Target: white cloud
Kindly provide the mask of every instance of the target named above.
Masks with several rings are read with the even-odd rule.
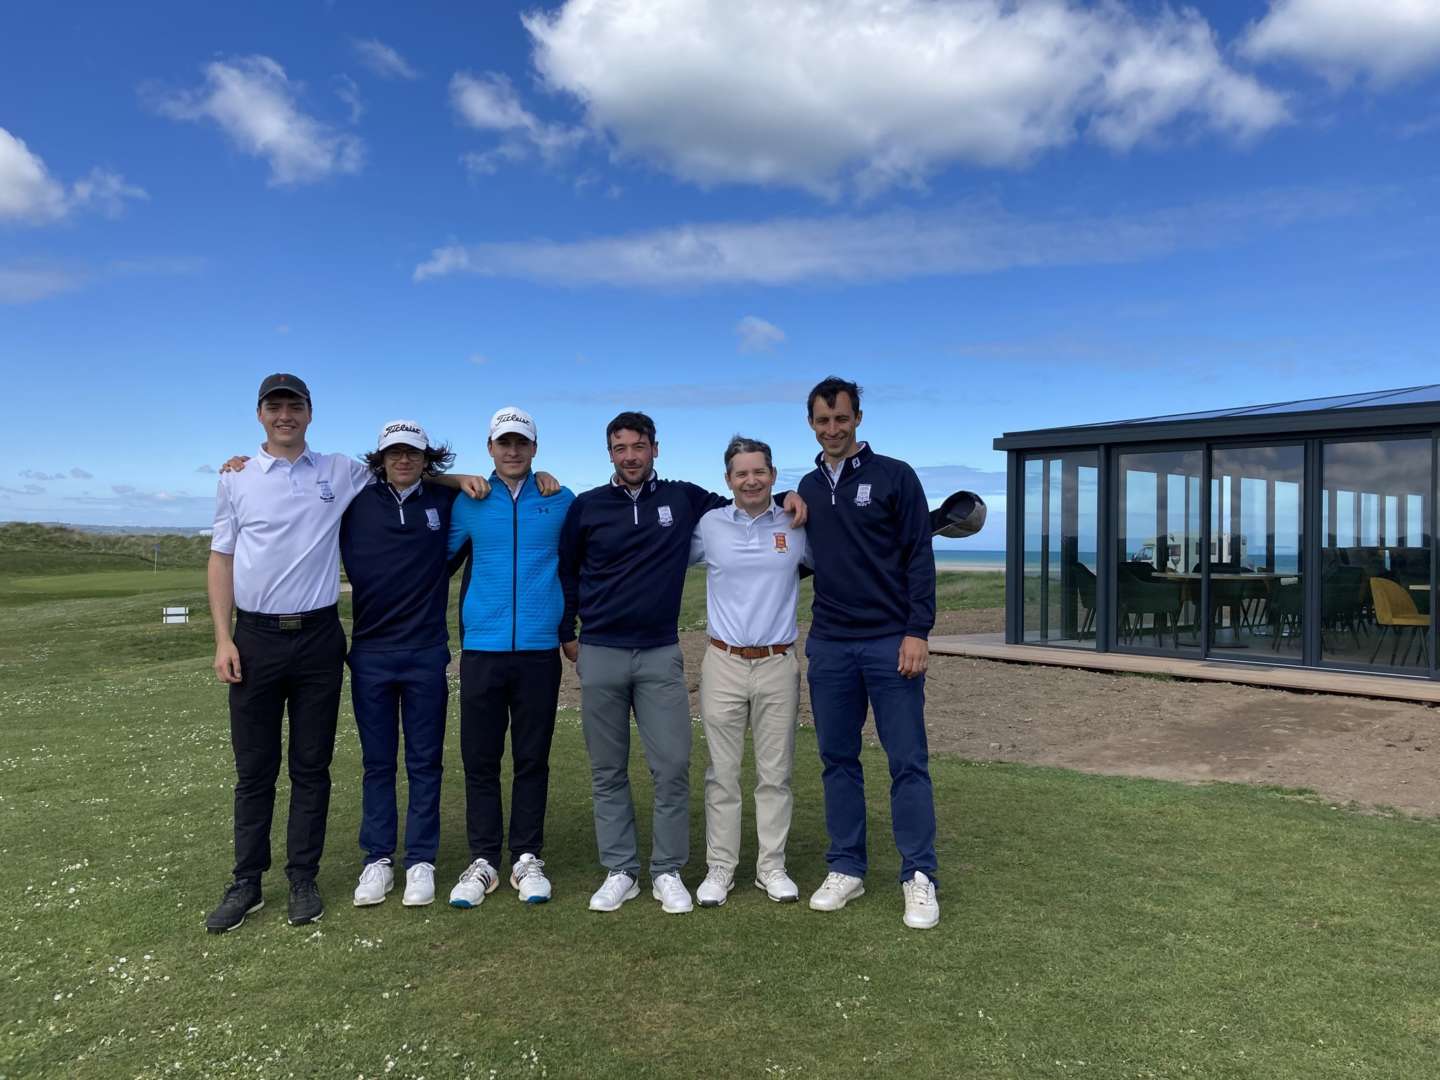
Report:
[[[473,353],[467,357],[468,363],[478,366],[482,366],[487,365],[490,361],[489,357],[480,353]]]
[[[73,467],[69,472],[69,478],[85,480],[88,479],[93,479],[93,474],[79,467]]]
[[[0,128],[0,222],[8,221],[23,224],[44,224],[60,220],[76,210],[94,209],[112,217],[122,213],[125,199],[146,199],[149,195],[142,189],[128,183],[118,174],[95,167],[85,178],[73,183],[68,191],[64,184],[54,178],[41,158],[27,147],[25,142],[4,128]]]
[[[1256,136],[1287,118],[1281,97],[1226,63],[1205,20],[1191,8],[1141,17],[1117,3],[1088,4],[1075,0],[833,0],[829,3],[778,3],[768,0],[567,0],[558,10],[523,17],[534,43],[534,61],[548,88],[580,101],[592,130],[607,135],[622,154],[648,160],[684,179],[703,184],[730,182],[790,185],[833,196],[848,183],[864,194],[895,184],[917,184],[950,164],[1014,167],[1084,136],[1121,151],[1185,124],[1239,138]]]
[[[125,259],[113,259],[107,262],[77,262],[53,263],[20,261],[9,264],[0,264],[0,304],[16,304],[29,303],[74,290],[93,282],[140,276],[190,276],[201,272],[207,265],[206,260],[191,257],[144,256]]]
[[[753,315],[746,315],[736,324],[735,331],[739,339],[738,346],[740,352],[747,353],[769,351],[786,340],[786,334],[778,327],[764,319]]]
[[[352,125],[358,123],[365,111],[365,105],[360,95],[359,88],[355,80],[344,74],[338,74],[334,79],[336,96],[345,104],[349,111],[349,120]]]
[[[177,119],[215,122],[244,154],[263,158],[270,164],[272,186],[317,182],[333,174],[358,172],[364,159],[364,143],[356,136],[339,132],[300,110],[296,100],[303,87],[289,80],[280,64],[263,55],[213,62],[205,66],[205,84],[201,88],[158,96],[155,105],[161,113]]]
[[[565,284],[663,288],[747,284],[774,286],[814,282],[896,280],[942,274],[983,274],[1017,268],[1133,262],[1180,250],[1231,242],[1298,222],[1355,214],[1364,197],[1357,193],[1293,190],[1254,193],[1233,202],[1204,203],[1125,216],[1025,218],[985,203],[923,213],[897,211],[870,215],[685,225],[578,241],[489,242],[466,246],[454,242],[437,250],[413,272],[415,281],[461,272]]]
[[[83,274],[60,267],[22,264],[0,265],[0,304],[21,304],[34,302],[78,288],[87,280]]]
[[[1292,60],[1315,68],[1337,84],[1363,74],[1383,86],[1440,65],[1440,3],[1428,0],[1271,0],[1269,13],[1252,27],[1242,45],[1242,52],[1254,58]]]
[[[508,79],[501,74],[485,73],[478,76],[465,72],[453,75],[450,85],[451,103],[461,120],[474,129],[498,134],[503,139],[495,149],[463,155],[462,162],[473,176],[494,173],[501,164],[512,163],[537,155],[549,165],[580,144],[587,136],[583,128],[545,123],[523,106]]]
[[[393,48],[376,39],[354,39],[351,45],[363,64],[373,73],[385,79],[416,80],[421,74],[415,69]]]
[[[420,282],[432,277],[445,276],[449,274],[470,269],[469,255],[466,249],[459,245],[453,244],[433,251],[429,259],[417,266],[413,274],[413,280]]]

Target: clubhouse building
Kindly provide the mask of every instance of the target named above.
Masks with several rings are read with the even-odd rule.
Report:
[[[1008,458],[1006,643],[1440,679],[1435,643],[1437,440],[1440,436],[1440,384],[1098,424],[1007,433],[993,442]]]

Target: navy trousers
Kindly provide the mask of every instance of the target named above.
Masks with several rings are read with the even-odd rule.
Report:
[[[439,813],[444,735],[448,693],[445,671],[451,657],[446,645],[414,650],[378,651],[353,650],[349,657],[352,697],[363,760],[362,817],[358,839],[367,863],[394,856],[397,845],[396,771],[402,727],[409,796],[406,817],[404,866],[408,868],[420,862],[435,863],[440,833]]]
[[[865,790],[860,754],[868,703],[874,712],[877,732],[889,759],[892,824],[896,845],[901,857],[900,881],[906,881],[919,871],[936,878],[936,825],[924,719],[924,675],[908,680],[897,672],[900,635],[858,640],[829,640],[810,635],[807,640],[808,680],[821,760],[827,831],[831,842],[826,857],[830,870],[863,878],[867,870]]]

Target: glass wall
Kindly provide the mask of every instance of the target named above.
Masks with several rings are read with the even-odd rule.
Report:
[[[1199,653],[1198,615],[1201,562],[1201,450],[1118,454],[1119,500],[1119,526],[1116,541],[1116,603],[1115,638],[1116,644],[1186,654]]]
[[[1434,490],[1430,439],[1407,439],[1332,442],[1322,445],[1322,531],[1320,548],[1322,658],[1326,663],[1352,668],[1379,668],[1421,673],[1430,668],[1430,502]]]
[[[1098,469],[1094,450],[1026,458],[1024,465],[1025,486],[1024,497],[1024,641],[1091,648],[1095,647]]]
[[[1302,568],[1304,446],[1287,446],[1214,449],[1211,458],[1210,541],[1209,545],[1211,652],[1212,656],[1263,661],[1303,659],[1304,592]]]

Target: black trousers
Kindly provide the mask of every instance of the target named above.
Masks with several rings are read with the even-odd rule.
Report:
[[[331,608],[328,616],[308,617],[301,629],[288,630],[252,625],[242,614],[233,636],[240,656],[242,681],[229,687],[231,734],[237,777],[234,802],[235,878],[259,878],[271,865],[270,836],[277,780],[282,756],[282,718],[289,709],[288,769],[291,785],[285,873],[291,881],[314,880],[323,850],[331,787],[330,777],[347,642],[337,614]]]
[[[461,659],[461,749],[466,781],[467,829],[471,858],[484,858],[497,868],[502,865],[503,813],[500,786],[500,770],[508,725],[510,732],[513,772],[509,845],[512,862],[524,853],[541,854],[548,793],[549,759],[555,723],[561,672],[559,649],[529,651],[499,652],[463,651]]]

